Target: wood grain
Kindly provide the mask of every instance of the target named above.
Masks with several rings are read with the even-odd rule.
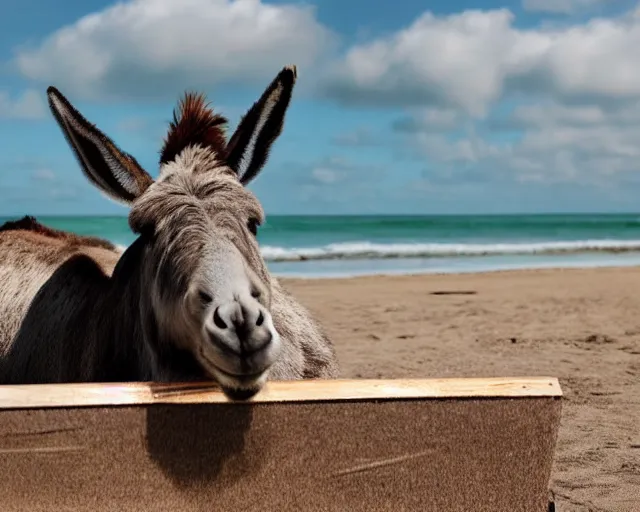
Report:
[[[558,380],[551,377],[515,377],[507,378],[390,379],[386,380],[367,379],[341,380],[273,381],[249,401],[257,403],[321,401],[418,399],[437,398],[506,397],[560,397],[562,393]],[[23,408],[104,406],[114,405],[204,403],[226,403],[230,401],[214,382],[169,384],[149,383],[103,383],[51,384],[0,386],[0,409]]]

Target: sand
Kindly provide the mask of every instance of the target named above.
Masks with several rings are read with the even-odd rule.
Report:
[[[600,269],[540,270],[458,275],[384,276],[312,280],[282,279],[282,283],[318,316],[335,342],[344,377],[357,378],[527,376],[557,376],[565,393],[563,415],[551,484],[558,512],[611,511],[640,511],[640,268]],[[435,294],[454,291],[470,294]]]

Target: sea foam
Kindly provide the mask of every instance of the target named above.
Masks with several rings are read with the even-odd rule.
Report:
[[[434,257],[460,257],[514,255],[544,255],[601,252],[619,253],[640,251],[640,240],[578,240],[576,241],[562,241],[531,243],[507,243],[485,244],[461,243],[413,243],[401,244],[397,243],[385,244],[366,242],[335,243],[319,247],[288,248],[271,246],[263,246],[261,249],[263,257],[266,261],[279,262],[289,262],[311,260],[427,258]]]

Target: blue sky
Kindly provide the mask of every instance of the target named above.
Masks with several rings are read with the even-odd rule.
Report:
[[[139,0],[116,3],[94,0],[69,0],[57,3],[32,0],[5,0],[0,26],[0,215],[127,214],[87,184],[45,102],[45,87],[55,84],[84,114],[156,176],[160,145],[177,99],[186,88],[204,90],[212,104],[230,119],[231,129],[284,64],[298,64],[299,78],[284,129],[262,174],[251,186],[269,213],[471,213],[593,211],[640,211],[640,36],[639,3],[626,0],[585,0],[457,1],[319,0],[315,2],[240,0]]]

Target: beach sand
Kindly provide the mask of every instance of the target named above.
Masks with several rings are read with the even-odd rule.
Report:
[[[558,376],[564,392],[563,414],[551,484],[558,512],[612,511],[640,511],[640,268],[599,269],[518,271],[458,275],[384,276],[313,280],[281,279],[282,283],[315,313],[335,342],[344,378],[405,378],[512,376]],[[475,292],[467,295],[433,294],[452,291]]]

